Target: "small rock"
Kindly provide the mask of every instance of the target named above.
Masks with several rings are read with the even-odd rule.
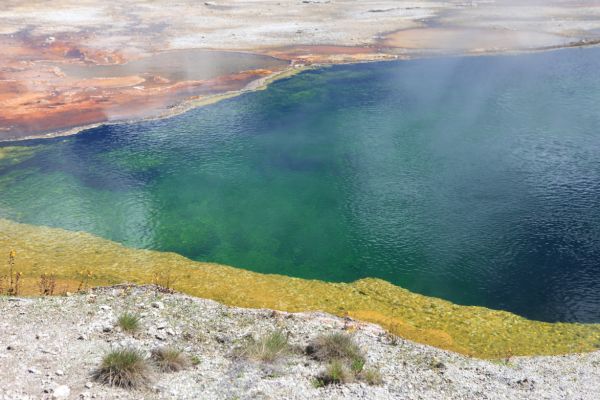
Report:
[[[107,305],[102,305],[101,307],[100,305],[100,310],[104,311],[108,311],[111,310],[111,307]]]
[[[64,371],[60,370],[58,370],[54,373],[58,376],[62,376],[64,375]]]
[[[166,340],[166,337],[164,335],[160,334],[156,334],[155,337],[157,339],[162,341]]]
[[[35,375],[39,374],[39,372],[36,368],[32,367],[31,367],[27,369],[28,372],[32,374],[37,374]]]
[[[216,342],[223,344],[227,342],[228,340],[225,336],[221,335],[216,335],[214,338]]]
[[[17,303],[26,304],[32,303],[32,300],[28,299],[21,298],[15,297],[9,297],[8,300],[9,302],[13,302]]]
[[[87,336],[84,334],[80,334],[77,339],[80,340],[87,340]]]
[[[173,336],[175,336],[175,332],[171,329],[170,328],[165,331],[168,335]]]
[[[162,302],[158,301],[154,302],[151,305],[153,308],[162,309],[164,308],[164,304]]]
[[[93,383],[92,382],[88,382],[85,384],[85,388],[90,389],[93,387]]]
[[[110,326],[104,326],[102,329],[103,332],[107,333],[112,331],[112,327]]]
[[[61,399],[66,399],[70,396],[70,392],[71,392],[69,387],[65,385],[60,385],[54,389],[54,391],[52,395],[52,399],[58,400]]]

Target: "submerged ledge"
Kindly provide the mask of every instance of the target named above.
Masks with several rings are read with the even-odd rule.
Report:
[[[318,310],[380,324],[395,334],[411,340],[468,355],[483,358],[499,358],[520,355],[549,355],[592,351],[600,348],[600,324],[550,323],[529,320],[511,313],[473,306],[460,306],[447,301],[416,294],[382,280],[369,278],[350,283],[333,283],[257,273],[222,265],[192,261],[178,254],[129,248],[84,232],[73,232],[55,228],[33,226],[0,219],[0,255],[16,250],[16,270],[23,273],[23,294],[37,294],[39,277],[43,273],[55,273],[58,279],[57,293],[78,288],[81,270],[93,272],[89,285],[106,285],[127,282],[142,284],[152,283],[156,275],[170,275],[174,289],[195,296],[212,299],[229,305],[254,308],[266,308],[293,312]],[[0,275],[6,275],[7,265],[2,261]]]

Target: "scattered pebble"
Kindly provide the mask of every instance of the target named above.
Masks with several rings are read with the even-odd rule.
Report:
[[[60,385],[54,389],[52,396],[52,399],[57,400],[67,399],[70,395],[71,391],[69,387],[65,385]]]
[[[150,305],[154,308],[160,309],[164,309],[164,303],[163,303],[159,301],[156,301],[154,302]]]
[[[203,399],[214,400],[266,398],[302,400],[367,399],[372,400],[405,399],[449,400],[456,399],[508,399],[513,400],[558,399],[598,400],[600,391],[600,352],[553,357],[511,357],[510,361],[489,362],[466,357],[399,338],[390,341],[388,334],[377,325],[341,318],[318,312],[296,314],[230,307],[211,301],[178,294],[164,294],[163,301],[155,301],[156,293],[151,286],[132,287],[128,296],[113,297],[113,289],[93,289],[97,304],[89,303],[88,296],[46,297],[35,302],[20,304],[19,311],[8,302],[0,300],[1,332],[10,332],[10,342],[2,344],[0,355],[0,399],[122,399]],[[326,366],[299,352],[292,352],[280,361],[268,364],[240,359],[238,355],[244,344],[274,330],[284,330],[294,348],[301,349],[317,334],[350,330],[368,358],[365,367],[378,369],[384,382],[379,386],[371,386],[362,381],[319,388],[313,384],[315,378]],[[173,374],[153,373],[151,387],[141,392],[116,389],[91,381],[89,377],[108,350],[118,348],[137,348],[150,358],[152,349],[165,346],[181,349],[193,362],[189,369]],[[164,309],[160,314],[150,310],[140,330],[133,335],[113,328],[113,313],[97,312],[98,304],[109,303],[116,314],[133,306],[147,303],[153,310]],[[46,322],[43,333],[33,334],[30,330],[38,328],[41,314]],[[77,381],[81,392],[75,393],[68,385],[75,387]],[[70,377],[68,382],[57,382],[66,376]]]

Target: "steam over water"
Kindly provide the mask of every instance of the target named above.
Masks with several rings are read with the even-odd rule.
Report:
[[[379,277],[420,293],[445,298],[455,302],[508,310],[538,320],[600,322],[600,48],[557,51],[533,55],[437,59],[335,67],[306,73],[272,85],[268,90],[245,95],[166,120],[97,128],[75,137],[29,143],[30,149],[1,149],[8,155],[0,159],[0,216],[23,222],[86,231],[132,246],[176,252],[196,260],[211,261],[263,272],[345,282],[363,277]]]

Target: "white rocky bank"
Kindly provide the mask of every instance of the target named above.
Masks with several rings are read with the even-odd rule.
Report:
[[[135,287],[129,291],[120,286],[97,289],[87,294],[36,299],[0,298],[0,399],[312,399],[600,399],[600,353],[551,357],[517,357],[505,362],[492,362],[474,359],[393,337],[376,325],[343,319],[322,313],[289,313],[228,307],[213,301],[176,294],[157,293],[152,287]],[[317,334],[345,330],[352,332],[367,356],[367,367],[379,368],[384,382],[381,386],[370,386],[362,382],[317,388],[314,384],[315,378],[323,368],[322,364],[300,353],[289,356],[273,364],[245,361],[234,356],[235,350],[249,335],[256,337],[277,329],[287,332],[291,345],[305,346]],[[198,364],[184,371],[173,373],[154,373],[151,386],[146,389],[130,391],[103,386],[92,380],[91,373],[108,350],[121,346],[132,346],[147,351],[165,345],[177,346],[198,360]],[[139,313],[142,318],[142,329],[135,335],[127,334],[114,327],[117,317],[124,311]]]

